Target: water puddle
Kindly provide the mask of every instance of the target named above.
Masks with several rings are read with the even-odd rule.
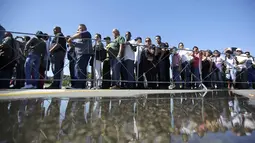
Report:
[[[169,142],[180,143],[184,142],[195,143],[203,142],[224,143],[237,143],[241,142],[250,143],[255,143],[255,106],[250,104],[249,99],[229,92],[208,92],[204,99],[197,93],[162,94],[144,95],[133,97],[112,98],[108,97],[78,98],[64,98],[41,99],[4,100],[0,101],[0,143],[4,142],[31,143],[79,143],[83,142],[94,143],[134,143],[138,142],[145,143],[162,143]]]

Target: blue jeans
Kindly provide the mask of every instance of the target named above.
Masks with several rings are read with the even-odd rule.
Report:
[[[216,82],[217,86],[217,87],[222,88],[223,88],[223,82],[222,84],[223,80],[222,73],[218,68],[213,74],[213,81],[218,81]]]
[[[180,82],[181,81],[180,76],[179,66],[174,66],[173,69],[173,80],[176,82]],[[176,88],[180,88],[180,83],[175,83]]]
[[[111,60],[110,58],[110,64],[112,72],[112,81],[113,79],[112,84],[112,86],[117,86],[118,84],[119,79],[120,81],[120,74],[121,66],[121,62],[120,60],[116,58],[112,58]]]
[[[40,56],[33,54],[29,54],[27,58],[26,57],[25,66],[25,71],[26,85],[32,84],[33,86],[37,86],[37,83],[39,79],[40,75],[39,71],[41,60]],[[33,81],[32,79],[32,72],[34,76],[34,77]]]
[[[76,79],[77,79],[79,80],[75,82],[75,88],[85,88],[86,83],[85,81],[81,81],[81,79],[87,79],[87,68],[91,55],[85,54],[77,54],[77,59],[75,65],[75,75]]]
[[[10,85],[10,80],[12,77],[12,69],[8,69],[4,70],[0,70],[0,89],[8,89]]]
[[[135,82],[134,73],[134,60],[126,59],[128,60],[124,60],[124,66],[125,66],[124,70],[124,74],[125,80],[130,81],[125,85],[129,88],[133,88],[134,86],[134,80]]]
[[[249,88],[253,88],[254,83],[252,82],[255,82],[255,69],[253,68],[249,68],[248,71],[248,76]]]

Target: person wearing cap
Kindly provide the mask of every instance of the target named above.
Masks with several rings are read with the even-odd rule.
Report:
[[[25,48],[25,53],[27,53],[27,57],[25,63],[25,78],[26,76],[25,86],[22,88],[25,89],[37,88],[39,77],[40,77],[39,70],[41,62],[41,57],[42,59],[45,55],[46,51],[46,43],[42,40],[43,34],[43,32],[39,31],[38,31],[35,36],[37,37],[34,37],[27,42]],[[31,78],[32,74],[33,72],[33,77],[34,79]]]
[[[109,47],[110,49],[111,38],[108,36],[104,38],[106,44],[105,47],[107,53],[106,54],[106,58],[103,62],[103,75],[102,79],[103,77],[102,88],[105,89],[109,89],[111,86],[111,74],[110,69],[111,71],[110,65],[110,61],[108,51]]]
[[[237,68],[236,79],[236,84],[237,88],[242,89],[247,89],[248,87],[248,82],[247,84],[248,78],[248,73],[246,63],[248,59],[247,55],[243,54],[243,51],[239,48],[237,48],[236,51]]]
[[[160,82],[166,82],[164,83],[159,83],[158,85],[160,89],[168,89],[169,83],[170,83],[168,78],[169,78],[168,74],[170,73],[169,68],[170,70],[170,65],[169,56],[170,54],[167,46],[162,40],[160,35],[156,35],[155,38],[157,45],[156,43],[155,55],[157,62],[158,60],[157,69],[157,81]]]
[[[144,83],[144,79],[142,71],[141,55],[142,51],[144,50],[144,46],[142,44],[142,39],[141,37],[137,37],[135,40],[137,45],[137,49],[135,53],[135,62],[134,60],[135,66],[135,71],[137,78],[138,82],[137,85],[137,89],[142,89],[144,88],[143,81]]]
[[[213,56],[212,61],[215,66],[214,65],[213,73],[212,77],[213,76],[212,80],[213,78],[213,81],[218,81],[213,86],[217,88],[223,88],[223,65],[224,61],[221,56],[220,52],[217,50],[216,49],[213,53]]]
[[[86,81],[85,81],[87,78],[87,67],[89,63],[91,57],[94,53],[92,43],[92,37],[89,31],[87,31],[87,27],[83,24],[80,24],[78,27],[77,33],[72,36],[68,39],[68,44],[70,45],[74,45],[75,46],[71,46],[75,48],[76,61],[75,66],[75,74],[77,80],[79,80],[75,82],[75,86],[74,88],[82,89],[86,88]],[[73,40],[76,40],[77,38],[77,41],[73,42]]]
[[[251,53],[247,51],[247,52],[244,53],[246,54],[248,59],[247,58],[246,66],[248,70],[248,74],[249,88],[252,89],[253,89],[253,88],[255,84],[255,61],[254,57],[253,57],[249,54]]]
[[[178,50],[178,52],[181,57],[182,61],[182,68],[181,77],[184,83],[183,85],[182,83],[184,89],[190,89],[191,85],[190,83],[191,81],[191,61],[193,57],[189,55],[193,54],[192,53],[192,52],[188,50],[190,49],[185,48],[183,43],[181,41],[178,45],[179,52]]]
[[[233,49],[229,48],[225,50],[225,64],[226,68],[225,72],[228,85],[228,89],[233,88],[234,88],[234,86],[236,79],[236,70],[237,62],[235,58],[230,54],[232,54],[232,50]]]

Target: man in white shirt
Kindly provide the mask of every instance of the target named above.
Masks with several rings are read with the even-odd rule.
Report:
[[[134,87],[134,80],[135,82],[134,73],[134,67],[135,55],[136,49],[137,51],[135,44],[136,43],[135,40],[131,40],[132,34],[131,36],[131,32],[127,31],[125,35],[126,39],[124,55],[123,60],[124,58],[123,65],[124,63],[123,69],[124,67],[124,79],[128,81],[128,83],[125,83],[124,87],[129,89]]]
[[[190,89],[191,85],[190,83],[191,79],[191,74],[190,70],[191,68],[190,63],[192,59],[191,55],[190,57],[189,55],[193,52],[187,50],[189,49],[185,48],[184,49],[184,45],[181,41],[178,45],[179,52],[178,52],[181,57],[182,63],[182,70],[181,70],[182,72],[181,73],[182,81],[184,81],[183,87],[187,89]]]

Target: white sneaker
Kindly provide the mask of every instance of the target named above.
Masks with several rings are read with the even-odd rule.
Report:
[[[23,88],[22,86],[22,89],[34,89],[35,87],[33,85],[29,84],[27,86],[26,84]]]

